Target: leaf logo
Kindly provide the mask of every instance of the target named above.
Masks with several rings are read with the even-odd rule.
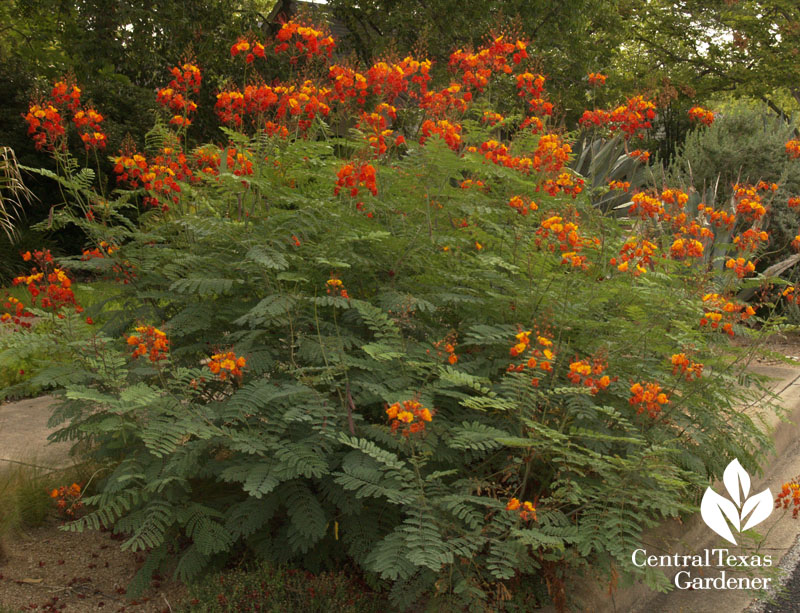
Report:
[[[723,481],[731,500],[720,495],[709,487],[705,491],[701,504],[701,515],[703,520],[715,533],[735,545],[737,544],[731,526],[738,532],[746,531],[764,521],[771,513],[773,509],[773,498],[769,489],[748,498],[750,487],[750,477],[736,458],[726,468],[723,474]]]

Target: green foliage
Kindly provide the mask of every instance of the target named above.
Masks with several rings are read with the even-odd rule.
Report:
[[[689,0],[681,4],[681,10],[675,10],[674,3],[663,0],[644,2],[634,1],[620,5],[620,16],[626,23],[637,24],[628,31],[629,37],[616,59],[615,66],[628,86],[656,87],[692,98],[706,99],[716,93],[731,92],[738,97],[747,96],[767,102],[780,112],[785,100],[787,110],[796,109],[799,102],[797,54],[800,42],[796,24],[800,18],[800,7],[790,0],[752,0],[745,2],[708,2],[701,0]]]

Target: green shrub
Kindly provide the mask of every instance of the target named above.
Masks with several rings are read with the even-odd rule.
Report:
[[[549,596],[561,611],[568,605],[567,580],[589,568],[607,576],[641,574],[629,561],[644,528],[693,509],[700,493],[734,457],[753,473],[769,446],[768,437],[741,407],[749,397],[742,353],[728,344],[728,335],[751,335],[754,311],[733,297],[741,282],[733,270],[711,276],[705,259],[681,252],[674,233],[695,247],[691,232],[673,225],[684,200],[665,194],[621,220],[592,205],[580,176],[566,171],[569,151],[563,136],[519,128],[524,111],[543,107],[541,99],[520,99],[501,125],[486,124],[482,107],[463,103],[440,114],[425,103],[401,109],[408,142],[380,151],[378,137],[363,124],[347,138],[334,136],[331,127],[378,120],[359,114],[358,92],[333,99],[330,115],[257,114],[254,134],[224,129],[229,144],[187,153],[200,177],[168,189],[146,178],[105,200],[90,191],[93,174],[65,161],[66,176],[58,179],[74,200],[53,219],[56,226],[77,225],[92,236],[98,257],[48,264],[47,272],[129,270],[101,329],[72,308],[29,307],[50,325],[20,331],[26,347],[38,344],[73,358],[39,373],[30,382],[60,387],[57,440],[81,440],[108,469],[97,494],[85,500],[94,510],[69,526],[73,531],[106,526],[127,536],[123,548],[149,553],[129,591],[141,590],[156,569],[168,569],[187,582],[245,552],[270,564],[301,564],[314,573],[353,564],[373,583],[383,583],[398,609],[432,597],[450,607],[498,607],[514,589]],[[181,128],[173,133],[161,121],[148,136],[142,164],[159,172],[179,160]],[[286,108],[312,108],[309,82],[281,92]],[[131,224],[123,213],[138,196],[157,206]],[[116,159],[121,175],[138,167],[130,152]],[[370,110],[392,97],[370,89]],[[513,91],[517,78],[502,71],[494,77]],[[428,100],[419,82],[404,82],[420,100]],[[647,574],[650,584],[663,587],[666,578]],[[537,87],[522,73],[523,94]],[[438,105],[454,94],[436,89]]]

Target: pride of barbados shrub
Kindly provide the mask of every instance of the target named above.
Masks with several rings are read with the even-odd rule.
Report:
[[[481,49],[452,55],[450,83],[434,88],[424,59],[384,60],[364,71],[329,60],[333,42],[323,30],[290,22],[271,43],[244,37],[231,48],[232,59],[254,75],[260,62],[285,58],[303,70],[301,81],[268,86],[256,78],[217,93],[225,143],[189,148],[186,138],[200,75],[189,62],[173,71],[174,84],[158,93],[169,113],[139,150],[129,142],[116,158],[119,187],[112,195],[91,188],[94,176],[65,159],[59,179],[69,198],[52,223],[79,225],[94,242],[83,257],[60,266],[119,280],[120,296],[101,330],[66,302],[12,306],[20,345],[50,344],[75,358],[37,376],[61,394],[53,424],[64,424],[54,439],[84,442],[107,468],[97,494],[82,499],[89,512],[67,526],[74,531],[105,526],[128,537],[122,547],[149,554],[130,590],[140,590],[157,568],[173,569],[185,581],[246,551],[268,561],[300,563],[313,570],[355,563],[372,582],[385,581],[398,607],[424,597],[455,603],[498,603],[535,584],[564,610],[569,577],[579,570],[607,579],[640,572],[628,562],[645,528],[692,508],[703,488],[735,457],[754,471],[768,439],[741,407],[746,393],[731,336],[748,334],[756,311],[734,297],[766,237],[759,233],[770,189],[744,185],[733,210],[688,209],[686,193],[666,188],[632,193],[624,219],[595,207],[585,185],[598,183],[569,170],[569,136],[550,131],[545,77],[529,71],[527,43],[498,36]],[[640,95],[614,110],[592,115],[592,130],[619,133],[625,156],[644,157],[631,145],[656,110]],[[739,236],[728,248],[733,265],[713,267],[709,255],[721,226]],[[33,132],[41,146],[61,142],[53,106]],[[135,225],[127,209],[144,207]],[[616,180],[607,190],[631,187]]]

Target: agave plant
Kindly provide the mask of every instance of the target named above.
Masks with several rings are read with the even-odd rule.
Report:
[[[593,205],[604,211],[622,207],[631,200],[628,192],[606,189],[611,181],[622,181],[629,182],[632,189],[641,186],[645,181],[644,165],[638,160],[628,155],[624,140],[618,136],[607,139],[595,136],[587,135],[573,145],[575,156],[570,165],[571,169],[583,177],[592,196]]]

